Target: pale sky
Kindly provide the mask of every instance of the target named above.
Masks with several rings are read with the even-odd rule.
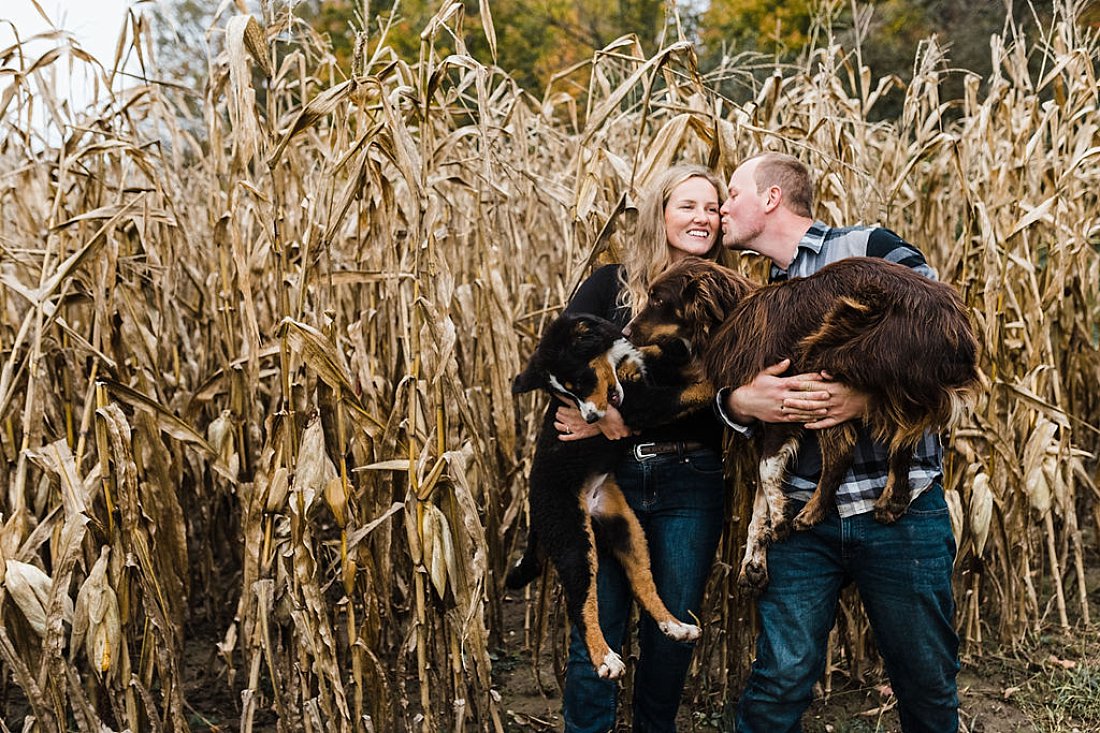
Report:
[[[129,7],[150,7],[150,2],[142,3],[137,0],[39,0],[39,5],[56,27],[69,31],[83,49],[109,68],[113,61],[117,41]],[[14,43],[15,37],[9,22],[15,26],[21,39],[25,40],[37,33],[49,30],[50,26],[36,10],[31,0],[0,0],[0,48],[5,48]],[[58,96],[70,99],[73,107],[82,108],[92,100],[93,80],[87,70],[87,65],[80,61],[64,59],[54,62],[48,83],[52,83]],[[42,40],[26,46],[27,65],[60,43],[56,40]],[[13,57],[4,65],[8,68],[18,68],[19,60]],[[10,83],[5,75],[0,75],[0,91]]]
[[[56,26],[71,32],[83,48],[106,65],[112,61],[116,42],[129,7],[143,5],[147,7],[152,3],[140,3],[136,0],[39,0],[39,4]],[[34,7],[32,0],[3,0],[0,9],[0,47],[6,47],[14,38],[10,27],[5,21],[10,21],[16,26],[22,39],[50,28]]]

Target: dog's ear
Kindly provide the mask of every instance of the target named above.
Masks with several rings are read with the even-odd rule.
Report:
[[[691,300],[696,311],[690,315],[704,337],[723,323],[737,304],[747,293],[751,286],[748,280],[735,273],[727,271],[716,266],[712,266],[693,281],[697,295]]]
[[[684,311],[687,323],[691,326],[693,341],[708,334],[712,326],[716,325],[716,321],[720,321],[720,316],[717,311],[710,274],[704,271],[699,273],[685,284],[684,291]]]
[[[513,382],[512,389],[512,394],[520,394],[532,391],[538,389],[542,386],[543,380],[540,373],[535,369],[533,364],[529,364],[523,372],[516,376]]]

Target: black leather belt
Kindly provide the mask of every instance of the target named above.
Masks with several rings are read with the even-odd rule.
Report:
[[[635,445],[632,452],[635,459],[640,461],[660,455],[669,454],[682,454],[703,449],[706,447],[703,443],[695,441],[671,441],[667,442],[658,442],[640,443]]]

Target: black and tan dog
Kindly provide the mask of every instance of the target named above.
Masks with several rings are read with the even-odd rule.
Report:
[[[869,404],[862,421],[876,439],[888,445],[889,478],[873,509],[876,520],[891,524],[906,512],[911,497],[908,477],[914,449],[927,430],[942,430],[954,423],[978,384],[975,340],[964,303],[952,287],[926,278],[909,268],[877,258],[855,257],[832,263],[810,276],[759,287],[733,271],[697,258],[686,258],[654,280],[645,307],[629,325],[627,331],[638,344],[680,337],[705,345],[704,368],[711,383],[736,387],[748,383],[765,368],[790,357],[789,374],[824,372],[868,396]],[[784,537],[791,526],[801,531],[822,520],[853,460],[859,421],[851,421],[818,431],[823,466],[816,492],[793,520],[786,516],[787,500],[782,488],[783,477],[799,446],[803,428],[799,423],[763,423],[760,432],[760,480],[739,584],[760,591],[767,583],[765,548],[770,541]]]
[[[654,618],[662,632],[674,640],[687,641],[699,638],[700,628],[674,618],[659,597],[651,573],[647,543],[642,528],[614,480],[613,471],[622,454],[619,445],[601,435],[577,441],[560,441],[553,425],[558,399],[552,399],[544,418],[530,474],[530,535],[524,556],[508,574],[506,586],[520,589],[541,573],[541,556],[549,557],[562,582],[569,618],[580,630],[599,677],[616,679],[626,671],[622,658],[608,647],[599,625],[596,594],[597,546],[610,551],[620,561],[642,608]],[[633,347],[614,324],[593,316],[562,315],[548,327],[525,370],[514,380],[513,393],[543,389],[576,405],[589,424],[601,419],[610,403],[621,409],[625,422],[636,430],[660,424],[706,405],[714,395],[709,385],[691,384],[685,354],[650,346],[643,352]]]

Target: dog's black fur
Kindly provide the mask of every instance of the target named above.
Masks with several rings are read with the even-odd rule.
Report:
[[[620,446],[602,435],[575,441],[560,441],[553,423],[560,400],[552,399],[544,418],[530,474],[530,533],[526,552],[506,578],[508,588],[521,588],[541,573],[540,554],[550,558],[564,587],[568,614],[586,640],[594,666],[601,677],[617,678],[625,669],[619,656],[609,649],[599,629],[595,595],[596,545],[613,553],[622,562],[641,605],[670,637],[682,640],[698,638],[699,628],[674,619],[657,597],[649,569],[648,549],[640,526],[614,481],[613,472],[622,455]],[[690,373],[683,348],[677,344],[646,347],[644,353],[630,345],[616,325],[595,316],[562,315],[547,328],[526,369],[515,380],[512,391],[517,394],[541,388],[576,405],[590,424],[601,418],[610,403],[618,406],[627,425],[638,430],[664,423],[708,404],[714,393],[710,386],[683,383],[683,376]],[[659,371],[661,387],[651,379]]]

